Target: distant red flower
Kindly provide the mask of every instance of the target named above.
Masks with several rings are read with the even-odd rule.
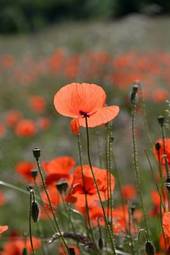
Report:
[[[72,83],[63,87],[55,94],[54,101],[54,105],[57,111],[61,114],[68,117],[79,120],[79,125],[84,127],[86,126],[85,121],[85,115],[88,119],[88,127],[95,127],[107,123],[113,119],[118,115],[119,111],[119,106],[105,106],[106,102],[106,95],[104,90],[99,86],[95,84],[81,83]]]
[[[2,250],[1,255],[22,255],[23,253],[23,249],[26,247],[29,255],[30,254],[32,253],[31,243],[30,245],[30,240],[26,240],[26,243],[25,240],[18,237],[18,239],[14,240],[10,240],[5,243],[3,247],[3,252]],[[41,240],[33,236],[32,238],[33,244],[35,250],[39,249],[41,246]]]
[[[48,195],[49,193],[50,200],[53,206],[58,206],[60,203],[60,196],[58,191],[57,190],[56,186],[49,186],[47,190],[48,190]],[[44,203],[48,205],[49,204],[48,199],[44,190],[41,194],[41,197]]]
[[[6,132],[6,128],[5,128],[4,124],[0,123],[0,138],[4,137]]]
[[[36,129],[35,123],[31,120],[27,119],[23,119],[19,121],[16,127],[15,131],[18,136],[25,137],[30,137],[35,135],[37,130]]]
[[[80,129],[79,120],[77,119],[72,119],[70,123],[70,127],[72,132],[74,135],[78,135],[80,133]]]
[[[136,189],[134,186],[129,184],[130,185],[127,185],[123,186],[121,191],[122,195],[125,199],[130,200],[135,198],[137,194]]]
[[[0,235],[6,231],[8,230],[8,226],[6,225],[2,225],[4,226],[0,226]]]
[[[5,202],[5,198],[4,193],[0,192],[0,206],[4,205]]]
[[[41,96],[31,96],[30,100],[29,101],[30,106],[33,111],[37,113],[41,113],[44,112],[46,105],[45,99]]]
[[[39,118],[37,124],[40,129],[44,129],[44,130],[48,128],[49,128],[49,127],[51,123],[50,119],[47,117],[41,117],[43,118]]]
[[[32,174],[32,170],[34,170],[35,166],[35,164],[31,162],[27,161],[22,161],[18,163],[17,163],[16,167],[14,168],[16,168],[16,172],[21,175],[21,176],[25,178],[25,180],[30,182],[31,181],[32,183],[33,179]]]
[[[166,144],[163,144],[163,140],[161,138],[157,140],[155,144],[159,144],[160,148],[161,149],[157,150],[156,150],[154,145],[154,147],[153,152],[157,159],[161,161],[162,164],[165,164],[165,156],[169,165],[170,163],[170,138],[168,138],[164,139],[165,143]]]
[[[11,110],[13,111],[8,112],[6,116],[5,120],[8,126],[12,127],[16,127],[15,126],[21,118],[22,116],[21,112],[16,110]]]

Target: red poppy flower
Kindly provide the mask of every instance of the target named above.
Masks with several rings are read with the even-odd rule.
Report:
[[[5,120],[8,126],[13,127],[16,125],[21,118],[22,116],[21,112],[20,112],[16,110],[11,110],[13,111],[8,112],[6,116],[6,119]]]
[[[30,137],[34,135],[35,135],[36,131],[35,123],[31,120],[27,119],[21,119],[23,120],[19,121],[16,127],[16,131],[15,129],[17,135],[23,137]]]
[[[95,127],[107,123],[113,119],[118,115],[119,111],[119,107],[114,105],[115,106],[105,106],[106,100],[106,95],[104,90],[99,86],[95,84],[81,83],[72,83],[67,85],[62,88],[55,94],[54,101],[54,105],[56,110],[61,114],[68,117],[79,120],[79,125],[85,127],[86,125],[84,116],[88,117],[88,127]]]
[[[0,206],[4,205],[5,201],[5,197],[3,193],[1,191],[0,194]]]
[[[48,188],[48,192],[50,199],[51,203],[54,207],[59,205],[60,201],[60,197],[59,192],[58,192],[56,187],[54,186],[49,186]],[[41,194],[41,197],[44,203],[48,205],[48,199],[45,191],[44,190]]]
[[[30,240],[26,240],[26,243],[24,239],[20,238],[17,239],[13,240],[13,239],[6,242],[3,247],[3,251],[2,251],[1,255],[22,255],[23,253],[23,249],[26,247],[29,255],[30,254],[32,253],[31,243],[30,245]],[[33,244],[34,249],[36,250],[40,248],[41,246],[41,240],[33,236],[32,238]]]
[[[165,156],[167,159],[168,164],[170,164],[170,138],[167,138],[163,141],[165,141],[165,143],[164,145],[162,139],[158,139],[155,144],[159,144],[160,146],[159,150],[156,150],[154,146],[153,152],[157,159],[161,161],[162,164],[165,164]],[[165,145],[165,149],[164,147]]]
[[[32,110],[37,113],[41,113],[44,112],[46,104],[44,98],[40,96],[32,96],[30,99],[29,103]]]
[[[125,199],[130,200],[135,198],[137,194],[136,189],[134,186],[129,184],[130,185],[127,185],[123,186],[121,191],[122,195]]]
[[[77,246],[73,244],[74,245],[69,244],[68,247],[69,249],[75,251],[71,253],[70,251],[70,254],[80,255],[80,250]],[[66,248],[62,246],[64,245],[60,245],[58,248],[57,255],[66,255],[69,253],[64,249]]]
[[[29,181],[33,181],[32,170],[36,169],[35,168],[35,164],[31,162],[27,161],[23,161],[19,162],[16,166],[16,172],[21,175],[21,176],[25,178],[25,180],[31,182]]]
[[[4,226],[0,226],[0,234],[2,234],[4,232],[8,230],[8,226],[6,225],[2,225]]]
[[[162,219],[162,223],[165,235],[169,238],[170,238],[170,212],[165,212],[163,215]]]
[[[1,123],[0,124],[0,138],[4,137],[6,132],[6,130],[5,126]]]
[[[44,169],[47,173],[48,174],[60,174],[62,177],[62,174],[69,174],[72,169],[75,165],[75,162],[73,158],[68,156],[60,156],[62,157],[57,157],[48,162],[47,161],[45,165],[44,163]]]

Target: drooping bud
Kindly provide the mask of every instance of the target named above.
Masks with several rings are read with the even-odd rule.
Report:
[[[157,120],[158,118],[158,122],[162,128],[165,122],[165,117],[161,115],[159,116],[158,116]]]
[[[102,251],[103,247],[103,239],[100,237],[98,241],[99,250],[100,248]]]
[[[33,201],[31,205],[31,214],[32,218],[35,223],[38,221],[39,217],[39,206],[37,202],[35,201]]]
[[[151,243],[153,242],[147,241],[146,240],[145,247],[145,251],[147,255],[155,255],[155,249],[153,244]]]
[[[73,134],[75,135],[79,135],[80,131],[80,127],[78,119],[72,119],[70,123],[70,127]]]
[[[22,255],[28,255],[27,248],[25,246],[22,251]]]
[[[33,155],[37,161],[39,160],[40,156],[40,152],[41,152],[39,148],[38,149],[37,147],[33,149]]]

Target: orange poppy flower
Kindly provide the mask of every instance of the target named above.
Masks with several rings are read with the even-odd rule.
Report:
[[[18,136],[25,137],[30,137],[34,135],[35,135],[37,130],[36,129],[35,123],[31,120],[27,119],[21,119],[23,120],[19,121],[16,127],[15,131]]]
[[[8,230],[8,226],[6,225],[2,225],[4,226],[0,226],[0,234],[2,234],[4,232]]]
[[[32,110],[37,113],[41,113],[44,112],[46,104],[46,103],[43,97],[39,96],[31,96],[30,101],[29,99],[29,104]]]
[[[61,114],[68,117],[79,120],[79,125],[85,127],[86,125],[84,116],[88,117],[88,127],[95,127],[107,123],[113,119],[118,115],[119,111],[119,107],[114,105],[112,106],[105,106],[106,100],[106,96],[105,92],[102,87],[95,84],[81,83],[72,83],[63,87],[55,94],[54,101],[54,105],[56,110]]]
[[[30,245],[30,240],[26,240],[26,243],[24,239],[18,238],[17,240],[17,238],[14,240],[10,240],[5,243],[3,247],[3,251],[2,251],[1,255],[21,255],[23,254],[23,250],[26,246],[29,255],[30,254],[32,253],[31,243]],[[36,250],[40,248],[41,246],[41,240],[33,236],[32,238],[33,244],[34,249]]]
[[[74,245],[69,244],[68,247],[71,251],[71,249],[75,252],[73,254],[78,255],[80,255],[80,250],[77,246],[73,244]],[[58,248],[57,253],[59,255],[66,255],[69,253],[64,249],[66,248],[62,246],[64,245],[60,245]],[[70,250],[70,254],[72,254],[71,252]]]
[[[62,174],[67,174],[65,175],[69,174],[72,169],[75,165],[75,162],[73,158],[69,156],[60,156],[62,157],[57,157],[48,162],[47,161],[44,165],[44,169],[47,173],[48,174],[60,174],[62,177]]]
[[[170,164],[170,138],[166,138],[165,141],[165,154],[164,151],[164,147],[162,139],[161,138],[157,140],[155,144],[158,144],[159,142],[160,148],[158,152],[155,148],[155,145],[153,151],[153,152],[156,158],[161,161],[162,164],[165,164],[165,156],[166,156],[168,164]]]
[[[162,223],[165,235],[169,238],[170,238],[170,212],[165,212],[164,214],[163,212]]]
[[[6,132],[5,126],[1,123],[0,124],[0,138],[4,137]]]
[[[17,173],[21,175],[23,177],[24,177],[25,180],[30,182],[30,181],[32,182],[33,181],[32,170],[36,169],[35,168],[35,164],[31,162],[27,161],[22,161],[18,163],[15,168]]]
[[[131,200],[135,198],[137,194],[136,189],[134,186],[129,184],[130,185],[127,185],[123,186],[121,191],[122,195],[124,198],[124,199]]]
[[[16,125],[21,118],[22,116],[21,112],[16,110],[11,110],[13,111],[8,112],[6,116],[5,120],[8,126],[13,127]]]
[[[60,201],[60,196],[58,191],[57,190],[56,186],[49,186],[48,188],[48,192],[50,199],[51,203],[54,207],[59,205]],[[48,199],[45,191],[44,190],[41,194],[41,197],[44,203],[48,205]]]

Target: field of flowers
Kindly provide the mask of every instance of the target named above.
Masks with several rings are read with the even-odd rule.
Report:
[[[169,128],[170,105],[169,101],[170,89],[170,49],[163,40],[166,36],[165,24],[169,24],[169,19],[161,20],[144,20],[140,17],[133,17],[114,25],[90,24],[72,28],[73,24],[49,31],[38,35],[11,37],[2,37],[0,43],[0,148],[0,255],[49,255],[53,254],[64,255],[94,254],[133,255],[170,255],[170,203],[169,199],[170,183],[170,147]],[[149,35],[152,29],[153,35]],[[146,38],[146,43],[142,42]]]

